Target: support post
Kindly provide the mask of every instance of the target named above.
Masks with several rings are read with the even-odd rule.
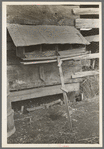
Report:
[[[72,126],[71,115],[69,113],[68,98],[66,92],[63,91],[63,95],[65,104],[66,106],[66,111],[68,116],[69,128],[71,132],[72,130]],[[62,60],[57,56],[58,65],[59,69],[59,71],[61,82],[62,88],[65,88],[64,79],[61,65],[62,64]],[[57,53],[58,55],[58,44],[56,47]]]

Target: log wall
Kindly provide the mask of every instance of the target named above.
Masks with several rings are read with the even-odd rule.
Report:
[[[20,63],[21,59],[16,56],[16,48],[9,34],[7,34],[7,69],[7,73],[9,81],[9,84],[10,90],[18,90],[30,88],[47,86],[56,84],[60,84],[60,80],[58,70],[57,63],[40,65],[27,65],[25,66],[21,64]],[[13,6],[9,6],[8,4],[7,9],[7,22],[10,23],[22,24],[41,25],[69,25],[74,26],[75,20],[77,18],[79,18],[79,16],[72,13],[72,9],[74,8],[78,8],[80,6]],[[72,61],[68,62],[64,62],[63,64],[63,68],[65,80],[67,83],[71,81],[70,79],[71,77],[71,73],[75,71],[80,71],[81,67],[81,62],[77,63]],[[70,72],[69,70],[70,67]]]
[[[29,89],[34,88],[43,87],[60,84],[60,80],[58,68],[57,63],[37,65],[27,65],[25,66],[20,63],[21,59],[16,56],[16,48],[9,34],[7,34],[7,76],[9,81],[9,85],[10,91],[15,91]],[[79,6],[30,6],[8,6],[7,9],[7,22],[10,23],[26,24],[37,25],[69,25],[74,26],[75,24],[75,19],[77,19],[80,17],[77,15],[73,14],[73,8],[79,8]],[[84,61],[65,61],[67,62],[63,62],[62,66],[64,75],[65,83],[71,83],[81,81],[78,79],[71,79],[71,74],[77,72],[82,71],[82,65],[85,64]]]

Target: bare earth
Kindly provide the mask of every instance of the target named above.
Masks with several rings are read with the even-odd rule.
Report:
[[[75,102],[71,104],[72,110],[71,109],[72,124],[72,128],[73,128],[72,132],[69,131],[68,124],[67,116],[64,103],[63,105],[61,105],[57,104],[57,105],[52,106],[48,109],[39,109],[29,113],[20,114],[20,111],[16,109],[15,112],[14,118],[15,122],[16,131],[12,136],[8,138],[8,144],[53,144],[65,144],[99,144],[99,98],[98,96],[91,99],[89,99],[78,102]],[[36,105],[31,104],[35,107]]]

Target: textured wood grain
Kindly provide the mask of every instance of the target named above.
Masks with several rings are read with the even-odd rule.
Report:
[[[72,12],[72,9],[75,8],[79,8],[79,6],[69,6],[53,5],[22,5],[8,5],[7,8],[7,22],[10,23],[24,24],[37,25],[74,25],[74,20],[79,17],[78,15],[74,15]],[[64,21],[63,19],[64,17]]]
[[[92,42],[99,42],[99,35],[94,35],[92,36],[87,36],[85,37],[87,41]]]
[[[76,28],[81,28],[83,29],[86,28],[84,29],[89,28],[99,28],[99,19],[76,19],[75,25],[76,23],[75,27],[76,25]]]
[[[99,71],[86,71],[82,72],[78,72],[72,75],[72,78],[77,78],[89,76],[96,75],[100,74],[99,73]]]
[[[74,8],[73,11],[73,13],[79,15],[83,15],[88,14],[86,15],[91,14],[99,14],[99,8]]]
[[[54,95],[62,93],[62,90],[60,89],[61,87],[61,85],[57,85],[53,86],[46,87],[31,89],[27,90],[19,91],[10,92],[9,98],[10,97],[12,102],[17,101],[19,101],[29,99],[41,97],[45,96]],[[75,83],[71,84],[65,84],[66,89],[70,92],[74,91],[78,91],[79,89],[79,83]]]
[[[70,60],[77,60],[88,59],[99,58],[99,53],[96,53],[92,54],[85,54],[77,56],[72,57],[62,58],[61,60],[65,61]],[[37,64],[49,63],[53,63],[58,61],[56,60],[47,60],[45,61],[38,61],[26,62],[22,62],[20,63],[26,65]]]

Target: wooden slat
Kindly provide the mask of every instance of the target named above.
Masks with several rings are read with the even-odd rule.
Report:
[[[26,60],[30,61],[28,60],[33,60],[37,61],[40,60],[38,61],[47,60],[52,60],[57,58],[57,56],[53,56],[51,57],[46,57],[32,58],[23,58],[21,59],[28,61]],[[63,55],[59,56],[60,58],[71,57],[75,56],[88,54],[87,50],[86,52],[81,53],[77,53],[76,51],[76,54],[70,53],[70,55],[66,54],[68,55]],[[59,53],[60,53],[60,52],[59,51]]]
[[[99,58],[99,53],[95,53],[93,54],[79,55],[80,56],[70,57],[60,59],[63,61],[70,60],[76,60],[89,59]],[[21,64],[28,65],[33,64],[37,64],[50,63],[56,62],[58,60],[47,60],[45,61],[40,61],[26,62],[21,62]]]
[[[89,59],[99,58],[99,53],[95,53],[93,54],[88,54],[80,56],[75,57],[72,59],[76,60]]]
[[[83,29],[86,28],[84,29],[89,28],[99,28],[99,19],[76,19],[76,28],[81,28]]]
[[[78,54],[82,54],[80,53],[84,54],[85,52],[85,48],[81,48],[79,49],[67,50],[62,51],[58,51],[59,54],[63,56],[65,55],[69,56],[67,55],[73,55],[74,54],[75,56],[76,52]]]
[[[69,130],[72,131],[72,123],[71,114],[69,112],[70,109],[68,103],[68,97],[65,91],[61,90],[63,91],[63,96],[66,108],[65,108],[67,113],[68,119]],[[61,64],[62,66],[62,61],[61,60],[57,55],[57,59],[59,71],[60,77],[62,88],[65,88],[64,79],[62,68]],[[56,50],[58,54],[58,45],[56,45]]]
[[[92,42],[99,42],[99,35],[94,35],[92,36],[87,36],[85,37],[87,41]]]
[[[47,24],[48,25],[57,25],[59,20],[62,18],[66,18],[68,19],[72,18],[71,21],[73,18],[73,23],[72,21],[68,22],[71,24],[69,25],[74,25],[74,19],[79,17],[78,15],[74,15],[72,12],[73,7],[74,8],[78,8],[79,7],[77,4],[77,6],[73,4],[73,6],[53,5],[48,5],[44,6],[40,5],[37,7],[37,5],[23,6],[25,5],[17,6],[17,8],[15,4],[15,6],[9,5],[7,7],[8,14],[7,18],[7,22],[10,23],[14,23],[26,25],[26,24],[29,25],[27,24],[34,25],[39,25],[39,24],[43,25]],[[54,15],[57,14],[56,16]],[[16,13],[13,13],[14,12]]]
[[[39,66],[39,75],[41,80],[44,81],[45,81],[45,77],[44,68],[43,66]]]
[[[9,99],[10,97],[12,102],[17,101],[19,101],[29,99],[41,97],[45,96],[54,95],[62,93],[61,86],[62,85],[57,85],[53,86],[46,87],[31,89],[27,90],[19,91],[10,92]],[[75,83],[71,84],[65,84],[66,89],[70,92],[74,91],[78,91],[79,89],[79,83]]]
[[[72,75],[72,78],[77,78],[84,77],[88,76],[95,75],[99,74],[99,71],[86,71],[82,72],[78,72]]]
[[[44,104],[44,105],[48,110],[49,107],[59,103],[62,105],[62,100],[60,99],[57,100],[50,103]]]
[[[79,15],[84,15],[87,14],[85,15],[92,14],[99,14],[99,8],[74,8],[73,11],[74,14]]]
[[[81,31],[88,31],[92,30],[92,28],[80,28]]]

